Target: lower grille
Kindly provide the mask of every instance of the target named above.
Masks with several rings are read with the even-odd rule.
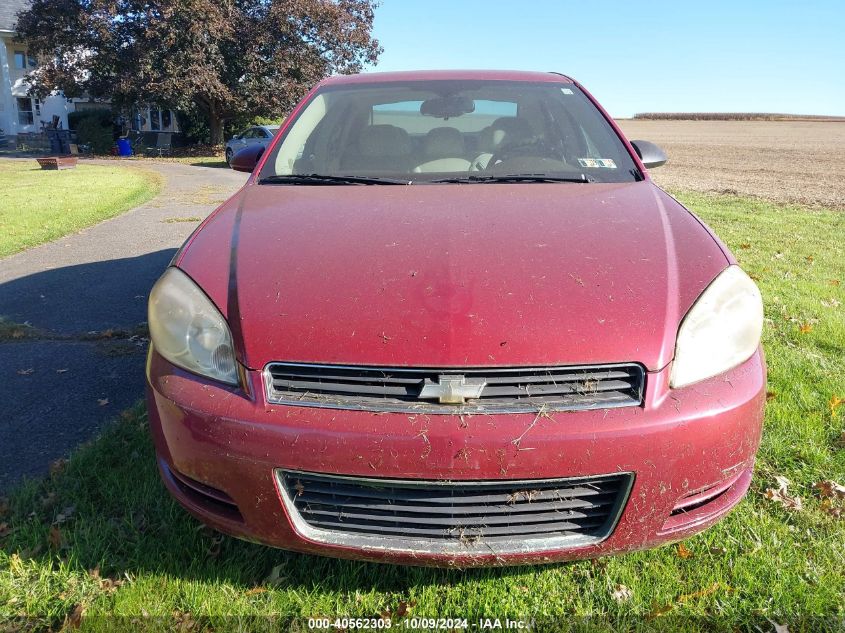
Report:
[[[266,367],[265,378],[268,401],[277,404],[363,410],[436,413],[512,413],[609,408],[641,405],[643,396],[645,375],[643,366],[633,363],[606,365],[527,368],[469,368],[453,369],[319,365],[291,363],[271,363]]]
[[[243,522],[243,518],[235,502],[224,492],[195,480],[172,468],[162,461],[161,466],[165,477],[186,497],[195,504],[200,506],[207,511],[218,515],[229,520]]]
[[[277,475],[284,500],[299,532],[312,540],[334,544],[409,551],[502,553],[539,551],[587,545],[603,540],[611,533],[626,502],[633,480],[631,473],[591,477],[545,480],[452,482],[362,478],[278,470]]]

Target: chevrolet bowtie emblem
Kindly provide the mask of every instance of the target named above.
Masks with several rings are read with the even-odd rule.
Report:
[[[464,404],[467,399],[479,398],[486,384],[483,379],[467,379],[464,375],[450,374],[438,375],[438,382],[436,383],[429,379],[425,379],[422,389],[418,397],[422,399],[438,399],[441,404]]]

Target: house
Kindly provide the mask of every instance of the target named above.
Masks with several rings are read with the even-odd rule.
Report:
[[[19,12],[28,8],[31,0],[1,0],[0,5],[0,130],[12,136],[22,133],[41,132],[41,122],[52,122],[54,115],[58,116],[63,127],[67,128],[67,113],[74,108],[62,95],[52,95],[43,100],[29,96],[25,75],[36,67],[36,61],[28,52],[25,45],[14,41],[16,17]]]
[[[67,99],[58,92],[42,100],[29,95],[25,75],[37,67],[37,59],[27,51],[26,44],[15,40],[15,28],[18,13],[29,8],[32,0],[0,0],[0,131],[9,136],[28,133],[39,133],[45,125],[53,123],[54,116],[64,130],[68,128],[68,113],[78,110],[102,108],[103,103],[95,103],[85,99]],[[125,117],[129,129],[146,132],[180,132],[175,111],[150,106],[140,105],[132,109],[131,115]]]

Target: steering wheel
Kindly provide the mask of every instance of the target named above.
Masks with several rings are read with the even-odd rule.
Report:
[[[532,139],[524,142],[512,144],[505,147],[500,147],[490,158],[486,165],[487,170],[488,169],[510,158],[525,156],[535,156],[539,158],[550,158],[558,160],[553,151],[544,139]]]

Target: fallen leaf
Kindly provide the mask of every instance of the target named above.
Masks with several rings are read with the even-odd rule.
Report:
[[[29,375],[34,373],[34,368],[29,368],[25,369],[21,369],[17,370],[17,374],[22,375]]]
[[[709,547],[709,552],[714,555],[723,555],[727,554],[727,549],[723,547]]]
[[[677,545],[677,553],[680,558],[685,559],[691,558],[693,555],[692,551],[682,542]]]
[[[777,502],[787,509],[799,511],[802,510],[802,503],[800,497],[789,495],[787,489],[790,482],[784,477],[778,476],[774,478],[778,484],[778,488],[767,488],[764,495],[767,499]]]
[[[777,392],[773,391],[767,391],[766,394],[766,400],[768,401],[772,400],[777,396]]]
[[[401,618],[406,616],[412,608],[417,605],[415,601],[406,602],[401,600],[395,609],[388,607],[380,614],[382,618],[386,619],[395,618]]]
[[[785,624],[778,624],[770,620],[768,621],[773,625],[774,629],[774,633],[790,633],[788,626]]]
[[[50,464],[49,471],[50,475],[56,475],[63,471],[67,464],[67,459],[63,458],[58,458],[60,459],[55,460]]]
[[[649,620],[657,618],[662,616],[670,612],[674,608],[673,605],[660,605],[656,603],[653,603],[651,609],[646,617]]]
[[[828,281],[829,285],[837,287],[840,286],[841,283],[839,279],[832,279]]]
[[[261,594],[267,592],[267,589],[262,587],[255,587],[245,592],[245,595],[249,596]]]
[[[808,256],[805,258],[808,263],[813,263],[814,261],[814,257],[812,256]]]
[[[678,603],[683,603],[694,599],[710,595],[718,591],[722,585],[716,582],[705,588],[690,594],[684,594],[678,597]]]
[[[631,589],[621,584],[614,585],[614,590],[611,595],[614,600],[618,602],[625,602],[629,600],[633,597],[633,593]]]
[[[116,592],[118,588],[124,584],[124,580],[117,580],[110,578],[99,579],[99,584],[100,590],[106,593],[111,593]]]
[[[813,328],[814,327],[810,324],[808,323],[804,323],[799,326],[799,330],[801,334],[805,334],[811,332]]]
[[[98,399],[98,405],[102,407],[107,405],[109,404],[109,400],[108,398],[104,398],[102,399]]]
[[[831,416],[834,416],[837,408],[842,405],[845,400],[841,399],[836,395],[832,395],[829,404]]]
[[[751,244],[749,243],[743,243],[741,244],[740,245],[740,249],[746,250],[751,248]]]
[[[413,607],[416,606],[416,602],[413,601],[409,602],[404,601],[400,601],[394,613],[396,617],[402,617],[406,616]]]
[[[100,578],[100,568],[98,564],[96,567],[90,570],[88,570],[89,577],[93,579],[99,580]]]
[[[840,306],[841,302],[833,297],[828,300],[821,300],[821,306],[828,308],[836,308]]]
[[[778,252],[774,254],[773,259],[781,259],[784,257],[784,253],[780,252]]]
[[[839,484],[831,480],[824,480],[818,482],[813,485],[813,489],[816,490],[819,495],[824,498],[837,499],[845,499],[845,486]]]
[[[820,509],[825,513],[835,518],[842,518],[845,514],[845,510],[843,507],[835,505],[833,501],[829,498],[823,498],[820,503]]]
[[[75,629],[80,627],[85,613],[85,608],[83,604],[79,604],[74,607],[71,613],[66,616],[64,628],[70,627]]]
[[[64,538],[62,532],[59,528],[55,526],[51,526],[49,533],[48,540],[50,545],[55,549],[59,549],[63,546],[64,542]]]
[[[294,486],[295,489],[297,493],[297,496],[301,496],[305,491],[304,485],[300,482],[302,481],[297,480]]]

